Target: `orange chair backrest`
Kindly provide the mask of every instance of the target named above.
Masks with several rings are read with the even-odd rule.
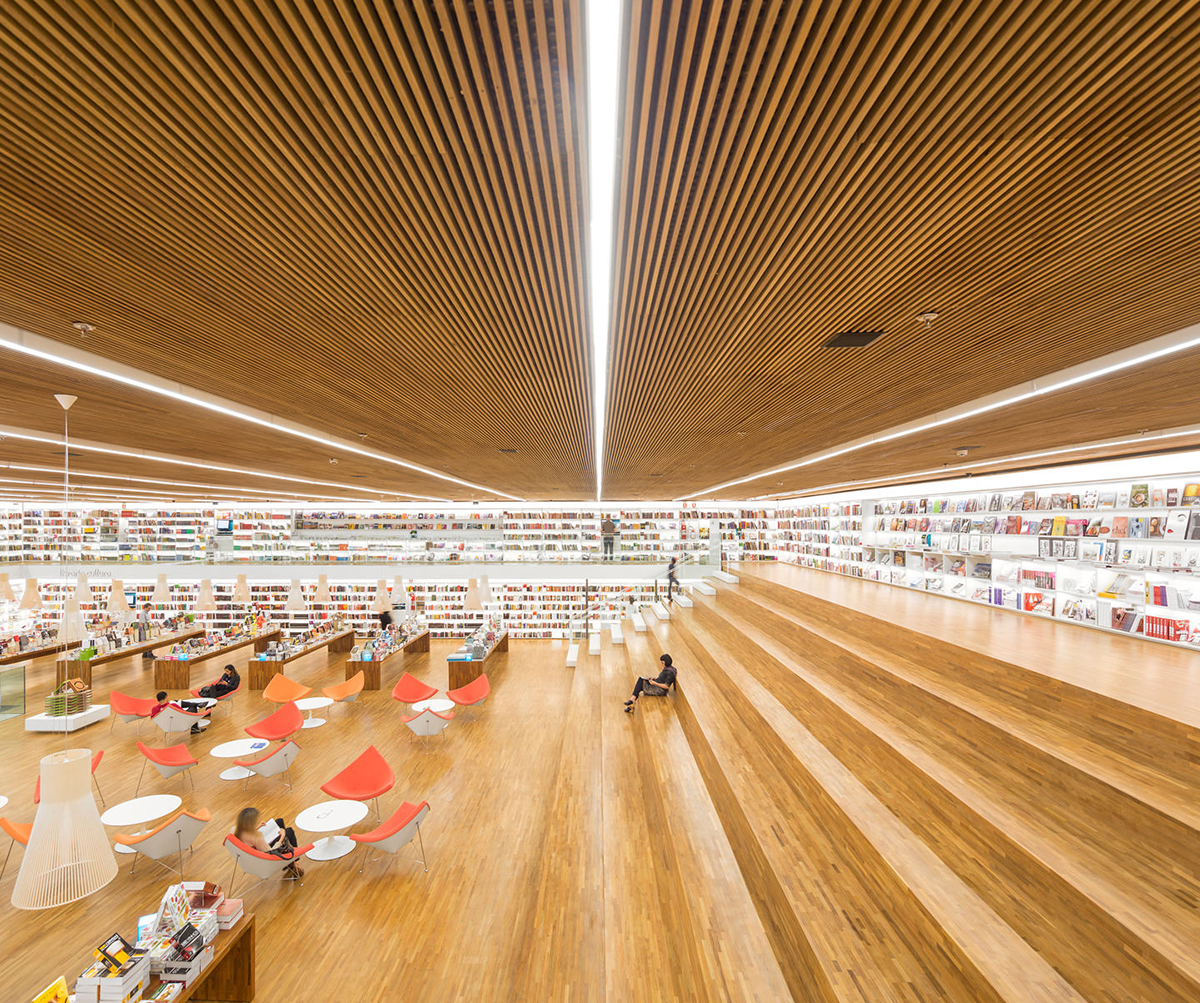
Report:
[[[271,702],[284,704],[288,702],[304,698],[312,692],[310,687],[304,686],[280,673],[274,676],[263,691],[263,698]]]
[[[327,697],[336,701],[340,701],[348,697],[361,692],[365,684],[365,674],[363,670],[359,670],[355,675],[341,684],[324,688],[322,692]]]

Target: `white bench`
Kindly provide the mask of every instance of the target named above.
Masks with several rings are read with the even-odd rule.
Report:
[[[662,601],[656,601],[651,608],[659,620],[669,620],[670,616],[669,611]]]
[[[624,644],[623,629],[619,622],[616,622],[611,625],[611,639],[613,644]]]
[[[599,655],[601,651],[601,639],[598,631],[589,635],[588,644],[589,655]]]
[[[716,589],[706,582],[700,581],[695,583],[694,587],[696,591],[703,595],[710,596],[716,595]]]
[[[635,632],[645,632],[647,628],[642,612],[640,610],[631,614],[629,618],[635,628]]]
[[[739,581],[738,577],[722,570],[712,572],[711,576],[721,582],[733,584]]]
[[[578,643],[573,643],[569,646],[566,661],[566,667],[576,667],[578,663],[579,651],[579,647]]]
[[[682,592],[677,595],[675,600],[681,607],[690,608],[693,606],[693,600]]]

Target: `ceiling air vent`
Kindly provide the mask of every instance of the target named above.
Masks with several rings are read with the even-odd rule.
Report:
[[[880,331],[850,331],[840,333],[831,337],[824,343],[823,347],[840,348],[864,347],[869,345],[886,332]]]

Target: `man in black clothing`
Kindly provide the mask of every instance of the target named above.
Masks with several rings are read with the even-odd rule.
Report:
[[[672,657],[668,654],[663,654],[660,658],[662,668],[658,676],[653,680],[643,677],[639,677],[635,685],[631,699],[626,701],[625,713],[633,713],[637,701],[641,695],[656,696],[665,696],[669,688],[676,685],[677,672],[672,663]]]

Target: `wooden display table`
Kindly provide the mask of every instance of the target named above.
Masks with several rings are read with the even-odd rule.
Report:
[[[449,690],[457,689],[468,684],[478,678],[486,669],[489,663],[497,653],[508,651],[509,634],[506,629],[500,633],[483,659],[461,660],[448,660]]]
[[[202,626],[170,634],[163,634],[149,640],[99,654],[88,660],[69,659],[56,662],[56,685],[60,685],[68,678],[82,678],[90,687],[92,683],[92,666],[151,651],[155,648],[203,635],[207,632]]]
[[[0,655],[0,665],[14,664],[43,656],[62,652],[65,648],[60,644],[51,644],[36,648],[31,648],[21,652]],[[82,642],[77,641],[66,644],[66,650],[79,647]]]
[[[350,680],[360,669],[364,674],[364,690],[381,690],[383,670],[394,668],[406,653],[430,652],[430,632],[427,628],[407,640],[398,648],[380,661],[365,661],[347,660],[345,667],[345,679]]]
[[[154,681],[156,688],[166,690],[190,689],[190,670],[191,666],[222,656],[250,644],[254,645],[255,653],[264,651],[272,640],[281,640],[281,628],[276,627],[258,634],[242,638],[228,644],[199,652],[193,657],[186,659],[155,659],[154,664]]]
[[[355,636],[352,627],[344,630],[309,644],[281,660],[265,660],[251,659],[248,664],[248,687],[253,690],[262,690],[276,674],[283,673],[286,664],[326,647],[331,653],[348,652],[353,648]]]
[[[214,958],[200,975],[176,997],[174,1003],[210,1001],[237,1001],[241,1003],[251,1003],[255,996],[255,914],[245,913],[232,928],[219,932],[213,942]],[[152,989],[158,985],[160,980],[154,976],[148,988]]]

